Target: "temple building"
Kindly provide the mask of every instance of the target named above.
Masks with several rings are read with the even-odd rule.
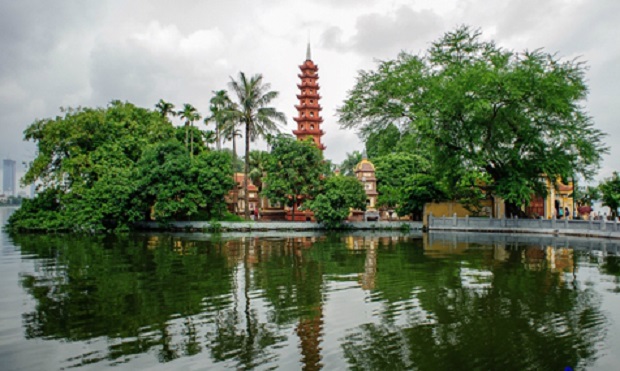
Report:
[[[376,207],[378,194],[377,189],[377,180],[375,176],[375,168],[373,164],[364,156],[362,160],[356,167],[354,172],[357,179],[361,182],[364,187],[365,192],[367,196],[366,205],[367,211],[376,211]]]
[[[297,130],[293,130],[293,134],[300,140],[304,140],[310,138],[314,141],[318,148],[322,150],[326,148],[321,142],[321,138],[325,133],[321,129],[321,124],[323,120],[320,115],[321,108],[319,101],[321,97],[318,93],[320,87],[317,82],[318,78],[318,65],[315,65],[311,58],[310,44],[308,44],[305,62],[299,66],[301,73],[297,75],[301,80],[297,87],[301,90],[297,97],[300,103],[294,107],[298,110],[298,116],[294,118],[297,124]]]
[[[363,159],[356,166],[354,170],[355,176],[362,184],[364,188],[367,197],[366,202],[366,211],[358,210],[352,210],[348,219],[351,221],[358,221],[379,220],[381,216],[379,211],[377,209],[377,200],[378,196],[377,187],[377,180],[375,174],[375,168],[371,161],[367,159],[366,155],[364,154]]]

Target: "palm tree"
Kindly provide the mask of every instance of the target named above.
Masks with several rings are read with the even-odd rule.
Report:
[[[201,116],[197,111],[191,104],[185,103],[182,110],[178,111],[178,115],[185,120],[186,132],[186,149],[188,145],[188,137],[189,127],[192,126],[194,121],[200,120]],[[193,130],[191,130],[191,140],[190,157],[193,157]]]
[[[158,103],[155,106],[158,111],[159,111],[161,116],[165,118],[169,115],[174,117],[178,114],[174,110],[174,104],[167,102],[162,99],[160,99]]]
[[[285,115],[277,110],[273,107],[269,107],[270,102],[278,96],[278,92],[269,90],[271,85],[263,82],[263,76],[259,74],[253,76],[248,80],[243,72],[240,72],[238,82],[231,78],[229,86],[236,95],[238,102],[238,110],[237,114],[241,123],[245,125],[245,145],[244,190],[245,212],[245,217],[247,221],[250,217],[249,206],[249,200],[247,188],[248,184],[249,162],[250,142],[271,133],[278,133],[279,131],[276,121],[285,124]]]
[[[217,149],[221,151],[221,135],[222,127],[228,124],[232,120],[234,120],[234,111],[231,110],[232,103],[226,90],[220,90],[215,92],[210,101],[210,106],[211,116],[204,119],[205,125],[212,121],[215,123],[215,130],[217,141]]]
[[[250,153],[250,167],[249,176],[253,183],[258,189],[260,194],[262,190],[262,179],[265,172],[265,167],[269,156],[269,152],[257,150],[252,150]]]
[[[214,131],[208,130],[205,131],[201,131],[202,137],[207,149],[210,149],[210,145],[217,142],[217,135]]]
[[[236,172],[237,166],[237,158],[236,141],[236,137],[242,137],[241,130],[236,127],[236,122],[232,121],[222,128],[221,134],[224,139],[232,142],[233,162],[233,172]]]

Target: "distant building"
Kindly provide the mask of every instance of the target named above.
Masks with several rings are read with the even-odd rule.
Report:
[[[16,196],[16,161],[8,159],[3,159],[3,193],[8,196]]]

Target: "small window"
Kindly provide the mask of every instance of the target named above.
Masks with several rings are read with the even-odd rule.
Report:
[[[310,125],[310,130],[314,130],[314,125]]]
[[[310,103],[313,104],[315,102],[312,100],[310,100]]]
[[[310,112],[310,117],[314,117],[314,113],[312,112]]]

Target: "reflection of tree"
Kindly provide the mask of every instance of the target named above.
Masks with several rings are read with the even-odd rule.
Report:
[[[265,296],[274,307],[270,312],[271,319],[278,324],[290,324],[297,322],[295,331],[300,340],[301,361],[304,370],[316,370],[321,368],[321,343],[323,328],[323,277],[325,266],[332,249],[322,247],[330,246],[317,243],[311,239],[289,239],[270,244],[269,251],[269,258],[259,263],[256,270],[257,284],[266,292]]]
[[[256,245],[256,241],[244,238],[240,241],[236,240],[228,242],[228,247],[234,252],[244,251],[240,257],[243,262],[241,267],[243,276],[242,282],[243,286],[243,309],[237,308],[240,301],[238,296],[240,283],[238,274],[234,275],[233,285],[235,286],[233,290],[234,296],[232,306],[217,313],[214,333],[209,335],[211,353],[214,360],[219,362],[235,360],[237,369],[251,369],[268,362],[273,362],[275,358],[270,348],[276,344],[285,341],[286,337],[279,334],[275,325],[267,323],[261,323],[256,309],[252,308],[252,297],[253,285],[251,272],[261,250]],[[239,269],[239,264],[234,268]]]
[[[343,349],[351,367],[358,369],[562,369],[566,366],[586,367],[596,358],[596,345],[604,336],[604,320],[601,312],[599,299],[591,290],[565,283],[561,274],[553,272],[545,265],[538,265],[536,271],[523,270],[527,262],[522,260],[521,250],[510,251],[510,257],[503,263],[474,259],[466,254],[434,260],[420,256],[405,275],[421,270],[427,274],[434,271],[437,275],[417,275],[408,290],[419,294],[409,296],[408,300],[419,300],[419,306],[413,306],[401,313],[408,321],[405,326],[396,326],[393,321],[363,325],[343,339]],[[463,266],[483,268],[492,273],[489,287],[482,289],[465,285],[461,278]],[[379,276],[396,274],[396,269],[379,258],[378,268]],[[378,283],[377,288],[380,292],[385,288]],[[383,314],[384,318],[391,318],[390,314]]]
[[[216,246],[195,242],[188,243],[173,237],[160,236],[150,240],[140,237],[86,237],[38,236],[14,236],[15,244],[21,247],[23,254],[35,254],[39,257],[35,273],[22,275],[22,286],[36,301],[35,311],[23,315],[26,338],[56,338],[74,341],[94,339],[103,336],[113,339],[124,339],[120,345],[111,341],[104,359],[117,360],[126,359],[128,355],[142,353],[156,348],[160,362],[166,362],[184,355],[200,353],[201,347],[194,316],[202,312],[204,302],[211,302],[215,308],[223,306],[218,298],[230,292],[230,271],[227,267],[225,258]],[[181,318],[180,323],[184,323],[182,331],[171,328],[172,318]],[[177,335],[182,334],[179,345]]]

